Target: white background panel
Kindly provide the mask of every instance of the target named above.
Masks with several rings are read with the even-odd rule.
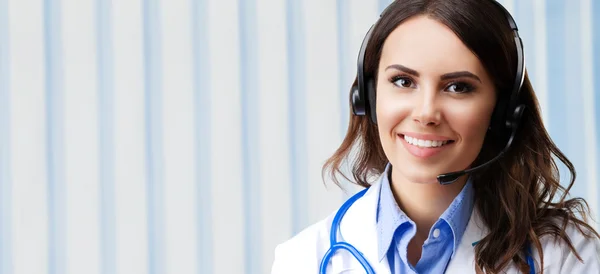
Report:
[[[161,2],[161,21],[163,78],[162,82],[163,100],[163,128],[165,176],[164,186],[165,194],[166,273],[198,273],[196,264],[197,252],[195,201],[196,188],[194,178],[194,127],[192,78],[191,17],[191,1],[183,0],[171,0]]]
[[[244,226],[242,184],[242,164],[243,156],[242,152],[241,109],[239,28],[238,1],[232,0],[212,0],[208,2],[209,12],[208,24],[210,61],[211,81],[211,136],[212,144],[211,148],[212,180],[212,208],[216,211],[213,215],[213,254],[215,262],[214,267],[215,273],[242,273],[244,269]]]
[[[514,17],[515,11],[515,0],[499,0],[499,1]]]
[[[11,52],[9,68],[11,72],[10,90],[11,104],[11,120],[10,125],[12,181],[13,217],[12,222],[13,242],[13,269],[15,274],[28,273],[45,273],[48,268],[48,228],[46,154],[45,95],[44,87],[45,79],[44,67],[43,14],[42,0],[13,0],[8,2],[9,10],[9,36]]]
[[[308,163],[308,200],[306,204],[309,223],[313,223],[325,217],[333,211],[342,202],[342,192],[336,185],[328,184],[328,189],[324,188],[321,172],[322,166],[327,158],[331,156],[341,141],[341,137],[339,133],[340,110],[338,92],[339,88],[338,83],[338,50],[337,41],[331,39],[336,37],[337,30],[336,13],[336,1],[308,0],[302,2],[304,11],[306,62],[306,91],[302,91],[306,94],[306,132]]]
[[[146,188],[144,116],[143,53],[142,5],[141,0],[130,0],[126,1],[113,1],[113,28],[115,87],[114,97],[115,121],[115,173],[116,247],[116,264],[117,274],[148,273],[148,241]]]
[[[564,55],[563,71],[565,79],[574,79],[579,78],[579,81],[565,81],[563,85],[556,90],[563,94],[564,101],[557,104],[565,111],[564,130],[570,133],[580,131],[587,132],[583,128],[585,118],[583,110],[584,100],[582,88],[583,79],[581,73],[581,65],[583,64],[581,47],[582,31],[581,20],[566,20],[567,16],[579,13],[580,3],[564,4],[565,9],[560,11],[565,15],[564,44]],[[583,134],[554,133],[552,137],[557,138],[562,135],[563,140],[567,140],[567,145],[562,145],[560,149],[566,150],[566,155],[572,162],[578,172],[577,181],[571,190],[571,194],[586,198],[586,187],[579,182],[587,181],[587,175],[583,169],[586,166],[583,145],[587,137]],[[557,35],[557,30],[551,30],[551,34]]]
[[[0,0],[0,100],[0,243],[2,243],[2,247],[0,247],[0,273],[12,273],[12,265],[13,239],[11,231],[12,215],[12,192],[11,187],[12,183],[11,179],[10,156],[10,119],[10,110],[11,106],[9,86],[10,75],[9,65],[8,30],[8,1]]]
[[[582,86],[583,100],[583,124],[587,125],[583,129],[585,138],[584,139],[586,150],[594,152],[598,151],[596,142],[598,139],[596,135],[597,129],[595,121],[599,118],[595,116],[595,100],[594,87],[593,71],[592,26],[592,9],[591,0],[581,0],[580,5],[580,13],[581,39],[579,44],[580,48]],[[598,191],[597,184],[588,182],[597,182],[597,153],[586,153],[585,158],[585,170],[587,177],[587,188],[586,193],[589,206],[594,210],[593,214],[597,217],[598,201]]]
[[[257,0],[256,14],[258,34],[258,58],[259,80],[260,128],[259,132],[260,150],[260,187],[262,226],[262,248],[256,252],[261,252],[262,264],[262,270],[269,271],[273,258],[275,246],[291,236],[291,198],[289,148],[289,105],[288,86],[286,18],[286,7],[284,1],[272,0]]]
[[[338,30],[337,37],[339,60],[339,93],[340,115],[341,120],[340,125],[340,129],[341,135],[345,134],[349,118],[348,114],[351,110],[351,106],[348,104],[347,95],[351,87],[353,75],[356,73],[356,61],[353,57],[355,47],[351,31],[352,25],[356,21],[360,21],[356,18],[353,18],[353,15],[351,11],[355,1],[336,1],[337,3],[336,17]],[[370,1],[360,1],[363,2],[372,2]]]
[[[64,94],[64,127],[66,206],[66,259],[67,273],[99,273],[100,266],[99,219],[100,210],[99,205],[98,141],[97,78],[94,0],[63,0],[61,4],[62,12],[61,20],[63,42]]]
[[[350,40],[348,42],[349,52],[348,50],[349,56],[345,56],[348,60],[352,60],[350,74],[352,75],[352,79],[350,83],[345,83],[349,90],[356,75],[357,59],[361,44],[362,43],[367,32],[372,25],[376,22],[379,17],[378,4],[378,0],[352,0],[348,2],[350,6],[349,10],[349,14],[343,15],[350,19],[345,21],[350,24],[345,27],[345,28]]]

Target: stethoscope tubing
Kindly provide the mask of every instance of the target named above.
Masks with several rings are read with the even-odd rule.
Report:
[[[359,262],[366,272],[368,274],[375,274],[374,270],[363,254],[352,245],[346,242],[337,242],[337,236],[342,218],[354,202],[363,196],[368,189],[364,189],[353,196],[344,203],[336,213],[332,222],[330,234],[330,247],[321,260],[320,269],[320,274],[326,274],[327,265],[337,250],[346,250]],[[535,274],[535,264],[533,259],[530,245],[527,245],[527,254],[526,259],[530,269],[530,274]]]

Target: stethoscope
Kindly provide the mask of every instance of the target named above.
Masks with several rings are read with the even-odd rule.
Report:
[[[336,213],[332,222],[330,233],[330,247],[322,259],[320,266],[320,274],[326,274],[326,268],[331,258],[337,250],[344,249],[351,253],[354,258],[359,262],[366,272],[368,274],[376,274],[373,268],[369,263],[360,251],[359,251],[352,245],[346,242],[337,242],[337,234],[340,226],[341,220],[347,211],[352,205],[353,203],[364,195],[368,189],[364,189],[353,196],[344,203]],[[531,253],[531,249],[529,245],[527,247],[527,254],[526,259],[530,269],[530,274],[535,274],[535,265]],[[477,245],[476,241],[473,245]]]

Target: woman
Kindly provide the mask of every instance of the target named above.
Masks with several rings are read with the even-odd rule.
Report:
[[[272,273],[282,273],[399,273],[600,273],[600,236],[587,222],[588,207],[584,199],[565,199],[575,179],[575,168],[552,141],[543,125],[536,96],[524,71],[522,49],[512,17],[494,0],[396,0],[386,9],[365,39],[359,58],[359,71],[351,95],[354,112],[344,142],[323,167],[336,181],[344,162],[351,163],[354,182],[368,189],[351,198],[340,210],[277,247]],[[572,178],[565,190],[560,184],[556,158],[568,167]],[[378,175],[377,181],[368,180]]]

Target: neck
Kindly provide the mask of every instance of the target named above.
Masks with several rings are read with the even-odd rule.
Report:
[[[449,206],[465,185],[467,181],[468,176],[463,176],[453,183],[448,185],[442,185],[436,182],[428,183],[419,183],[411,182],[402,177],[397,170],[392,169],[392,174],[390,183],[396,202],[407,216],[417,224],[417,234],[426,238],[432,226]]]

